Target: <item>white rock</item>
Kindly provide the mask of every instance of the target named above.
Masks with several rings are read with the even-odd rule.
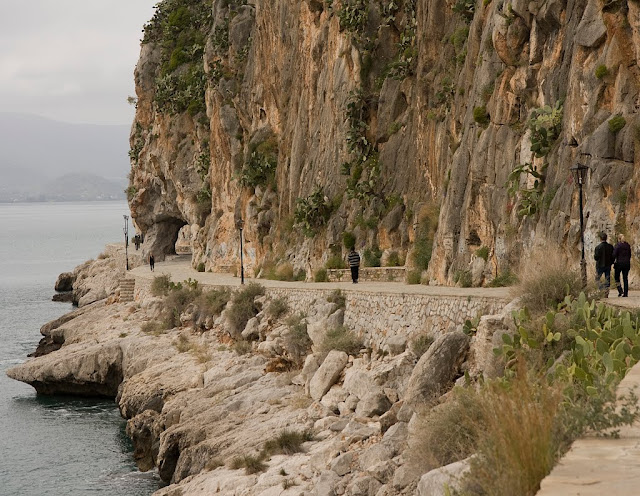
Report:
[[[320,400],[324,395],[338,379],[342,371],[345,367],[348,361],[348,355],[344,352],[336,350],[332,350],[327,356],[320,367],[313,376],[310,382],[309,389],[310,396],[316,400]]]
[[[351,471],[351,465],[353,461],[354,457],[354,452],[347,452],[335,458],[331,463],[331,469],[339,475],[339,476],[343,476]]]
[[[421,478],[417,488],[417,496],[442,496],[461,489],[460,484],[461,478],[469,471],[471,457],[464,460],[447,465],[433,470],[423,475]],[[447,485],[451,488],[449,493],[444,490]]]

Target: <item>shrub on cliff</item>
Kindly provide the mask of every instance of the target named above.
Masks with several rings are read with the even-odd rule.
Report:
[[[255,302],[255,298],[265,294],[265,287],[255,283],[250,283],[244,289],[237,292],[234,295],[227,313],[227,318],[233,332],[237,334],[241,333],[244,329],[249,319],[255,317],[260,310],[259,306]]]
[[[288,328],[288,332],[283,335],[284,347],[290,356],[296,366],[301,367],[305,359],[311,348],[312,342],[307,331],[307,325],[304,314],[297,314],[288,317],[286,324]]]
[[[263,449],[264,457],[277,454],[291,455],[302,451],[302,445],[304,442],[314,440],[311,431],[307,430],[300,432],[290,431],[285,428],[277,437],[265,442]]]
[[[283,316],[289,311],[289,307],[286,299],[281,297],[272,300],[267,308],[267,313],[272,319],[276,320]]]
[[[165,329],[171,329],[181,325],[180,316],[190,304],[195,302],[202,295],[202,290],[195,285],[184,284],[180,284],[169,292],[164,301],[163,322]]]
[[[327,353],[333,350],[343,351],[348,354],[353,355],[357,355],[363,347],[363,340],[352,330],[344,326],[341,326],[336,328],[329,330],[320,344],[319,349],[320,353]]]
[[[171,280],[169,275],[163,274],[164,275],[156,276],[152,281],[150,291],[153,296],[166,296],[169,291]]]

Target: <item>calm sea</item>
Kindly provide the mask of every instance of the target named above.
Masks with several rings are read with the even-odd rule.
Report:
[[[37,396],[31,387],[8,378],[4,373],[8,368],[25,360],[27,354],[34,350],[40,338],[39,329],[41,325],[71,310],[71,305],[50,302],[57,275],[100,253],[105,244],[123,240],[124,214],[130,214],[125,202],[80,202],[76,203],[16,204],[0,204],[0,496],[83,496],[87,495],[134,496],[149,495],[161,485],[155,473],[141,473],[136,470],[132,456],[132,447],[125,433],[125,423],[113,401]]]

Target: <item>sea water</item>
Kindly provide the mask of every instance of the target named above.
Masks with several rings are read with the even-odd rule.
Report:
[[[55,280],[60,272],[69,271],[87,259],[97,257],[107,243],[124,241],[124,215],[130,215],[125,202],[74,202],[70,203],[44,203],[0,204],[0,496],[83,496],[87,495],[132,496],[149,495],[161,486],[157,474],[137,472],[133,461],[131,444],[125,433],[125,423],[113,401],[57,396],[40,396],[28,385],[9,379],[5,373],[7,369],[26,360],[27,354],[34,351],[41,336],[39,332],[41,325],[71,310],[71,304],[51,302]]]

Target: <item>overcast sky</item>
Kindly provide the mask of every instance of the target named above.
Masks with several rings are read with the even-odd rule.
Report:
[[[70,123],[117,124],[131,124],[135,110],[126,101],[128,95],[134,95],[133,71],[139,55],[142,26],[152,17],[155,0],[0,0],[0,112],[18,112],[35,114]]]

